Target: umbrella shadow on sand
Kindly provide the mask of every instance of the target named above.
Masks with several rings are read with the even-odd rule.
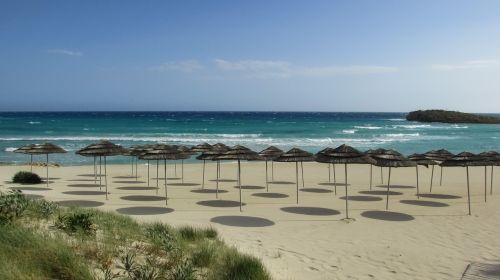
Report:
[[[216,223],[223,225],[237,227],[266,227],[275,225],[276,224],[272,221],[264,218],[248,216],[219,216],[210,219],[211,222]]]
[[[28,191],[45,191],[52,190],[51,188],[41,187],[36,187],[24,186],[20,186],[18,187],[11,187],[9,188],[13,190]]]
[[[302,188],[299,190],[303,192],[318,193],[331,193],[334,191],[330,190],[321,188]]]
[[[267,193],[256,193],[252,194],[252,196],[264,198],[285,198],[289,197],[289,195],[280,193],[269,193],[265,192]]]
[[[59,206],[68,207],[98,207],[104,205],[104,203],[103,202],[87,200],[66,200],[64,201],[59,201],[55,203],[59,205]]]
[[[441,194],[429,193],[427,194],[420,194],[420,197],[428,198],[443,199],[458,199],[463,198],[460,196],[444,194]]]
[[[103,191],[65,191],[67,192],[62,192],[63,194],[74,195],[103,195],[107,194]]]
[[[216,189],[197,189],[195,190],[191,190],[192,193],[209,194],[213,194],[218,192],[217,191]],[[219,189],[218,191],[219,195],[221,193],[225,193],[229,192],[227,190],[223,190]]]
[[[169,213],[174,212],[174,209],[163,207],[158,207],[138,206],[133,206],[135,207],[130,207],[120,208],[116,209],[117,212],[121,214],[130,215],[156,215],[165,214]]]
[[[340,212],[336,210],[327,208],[315,207],[300,207],[296,206],[298,207],[285,207],[281,208],[281,210],[288,213],[305,215],[324,216],[338,215]]]
[[[240,206],[240,202],[239,201],[225,200],[207,200],[203,201],[200,201],[196,203],[199,205],[211,207],[238,207]],[[244,205],[245,205],[245,203],[241,204]]]
[[[156,196],[150,195],[130,195],[128,196],[123,196],[119,199],[130,201],[164,201],[165,199],[165,197]]]
[[[266,188],[262,186],[248,185],[242,185],[241,188],[243,190],[257,190],[264,189]],[[234,188],[238,189],[239,188],[238,186],[234,186]]]
[[[286,185],[291,185],[296,184],[295,182],[285,181],[270,181],[267,183],[271,184]]]
[[[359,201],[368,202],[379,201],[384,200],[380,197],[372,196],[354,195],[356,196],[349,196],[348,199],[351,201]],[[347,198],[345,196],[343,196],[341,197],[338,198],[344,200]]]
[[[397,212],[385,211],[366,211],[360,214],[362,216],[366,218],[379,220],[388,221],[410,221],[416,219],[412,216],[407,214]]]
[[[419,200],[400,200],[400,203],[411,205],[419,206],[432,207],[446,207],[450,205],[445,203],[433,201]]]
[[[388,194],[389,195],[401,195],[404,193],[393,191],[359,191],[358,193],[362,194],[371,195],[380,195],[384,196]]]
[[[403,185],[390,185],[390,188],[393,189],[412,189],[416,188],[415,186]],[[387,189],[387,185],[379,185],[375,187]]]
[[[90,188],[101,187],[97,184],[68,184],[67,187],[75,187]]]
[[[134,190],[155,190],[158,188],[154,187],[149,187],[133,186],[128,186],[126,187],[116,187],[116,189],[125,190],[133,191]]]

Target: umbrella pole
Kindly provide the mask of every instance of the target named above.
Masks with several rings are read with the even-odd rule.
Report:
[[[430,186],[430,192],[432,192],[433,182],[434,169],[434,165],[432,165],[431,177]]]
[[[181,160],[181,182],[184,183],[184,171],[183,160]]]
[[[301,172],[303,189],[305,186],[304,179],[304,175],[303,162],[301,162]]]
[[[48,154],[46,154],[46,174],[47,188],[49,187],[49,176],[48,169],[49,165]]]
[[[373,166],[374,165],[370,164],[370,190],[372,190],[372,183],[373,175],[372,177],[373,173],[372,175],[373,171]]]
[[[382,185],[384,183],[383,174],[383,167],[380,167],[380,171],[381,183]]]
[[[175,175],[173,176],[177,177],[177,168],[176,161],[174,161],[174,173]]]
[[[30,154],[30,172],[34,171],[32,170],[33,168],[33,156],[34,155]]]
[[[218,198],[219,182],[219,175],[220,163],[221,162],[217,161],[217,168],[216,183],[216,198]]]
[[[299,185],[298,172],[298,162],[296,162],[296,198],[297,204],[299,203],[298,192]]]
[[[150,185],[150,162],[148,159],[147,163],[147,167],[148,181],[148,188]]]
[[[158,194],[159,188],[159,160],[157,160],[156,169],[156,194]]]
[[[167,182],[166,163],[166,159],[164,159],[164,172],[165,176],[164,181],[165,193],[166,197],[165,198],[166,205],[168,205],[168,195]]]
[[[386,203],[386,210],[388,210],[389,197],[390,185],[391,169],[391,167],[389,167],[388,179],[387,188]]]
[[[135,161],[135,173],[136,181],[138,181],[138,158],[136,158]]]
[[[416,183],[417,191],[417,199],[421,198],[419,196],[419,176],[418,169],[418,165],[416,165],[416,181],[417,185]]]
[[[106,196],[106,200],[108,200],[108,191],[107,176],[107,171],[106,156],[104,156],[104,167],[105,183],[105,188]]]
[[[240,161],[238,158],[238,182],[239,190],[240,206],[240,212],[242,212],[242,195],[241,178],[241,174]]]
[[[440,170],[440,186],[442,186],[442,182],[443,172],[443,168],[441,165]]]
[[[492,164],[491,169],[491,176],[490,191],[490,195],[492,195],[493,183],[494,166]]]
[[[470,194],[469,177],[469,168],[470,167],[466,166],[467,180],[467,187],[468,203],[468,215],[471,215],[471,211],[470,198]]]
[[[346,204],[346,219],[349,219],[348,210],[348,199],[349,199],[348,195],[348,191],[347,182],[348,184],[347,177],[347,163],[345,163],[345,192],[346,200],[345,198]]]
[[[97,177],[96,162],[96,158],[94,155],[93,159],[94,158],[93,170],[94,174],[94,184],[97,184]]]
[[[135,158],[131,157],[131,172],[132,176],[131,174],[132,178],[134,175],[134,161],[133,163],[134,159]]]
[[[328,167],[328,183],[331,183],[331,165],[329,162]]]
[[[265,170],[266,176],[266,192],[267,192],[269,191],[268,186],[268,162],[266,159],[265,163],[265,167],[266,171]]]
[[[102,186],[102,158],[103,157],[99,156],[99,185]]]
[[[484,171],[484,197],[486,203],[487,201],[487,166],[485,166],[484,169],[485,173]]]
[[[336,173],[335,164],[332,164],[333,171],[334,183],[334,190],[336,196],[337,194],[337,188]]]
[[[272,180],[274,183],[274,161],[271,161],[271,174]]]
[[[205,160],[203,160],[203,164],[202,179],[202,189],[204,189],[204,185],[205,179],[204,181],[205,177]]]

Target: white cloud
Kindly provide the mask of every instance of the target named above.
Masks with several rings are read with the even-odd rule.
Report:
[[[48,53],[55,54],[56,54],[72,56],[83,56],[83,54],[82,52],[69,50],[63,49],[51,49],[47,50]]]
[[[201,63],[195,60],[184,60],[186,61],[172,62],[167,62],[157,66],[151,67],[152,70],[157,71],[175,71],[188,73],[203,69],[204,67]]]
[[[312,67],[295,65],[289,62],[284,61],[262,60],[247,60],[231,61],[220,59],[215,59],[215,64],[218,69],[226,71],[231,71],[243,73],[247,78],[288,78],[296,76],[317,77],[325,77],[339,75],[357,75],[398,72],[400,68],[375,65],[354,65],[340,66],[336,65],[328,66]]]
[[[472,60],[466,61],[462,63],[456,64],[435,64],[431,65],[431,68],[435,70],[444,71],[461,70],[474,69],[485,68],[495,66],[500,66],[500,60],[496,59],[484,60]]]

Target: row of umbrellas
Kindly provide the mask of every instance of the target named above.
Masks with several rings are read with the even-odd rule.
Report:
[[[370,164],[370,189],[373,181],[373,166],[388,167],[386,210],[389,206],[389,198],[391,174],[391,168],[410,167],[416,167],[417,198],[419,195],[419,166],[432,166],[430,191],[432,191],[434,172],[434,166],[441,165],[441,172],[440,185],[442,181],[443,167],[466,167],[469,214],[471,214],[470,205],[469,166],[485,166],[485,201],[487,184],[486,171],[487,166],[492,166],[491,179],[491,187],[493,183],[493,166],[500,165],[500,154],[494,151],[483,153],[477,155],[466,152],[455,155],[443,149],[430,151],[424,154],[414,154],[406,157],[394,150],[379,149],[362,152],[347,145],[342,145],[336,148],[326,148],[314,155],[298,148],[294,148],[286,152],[272,146],[257,153],[243,146],[237,145],[232,147],[219,143],[212,145],[205,143],[190,147],[161,144],[134,146],[128,149],[104,140],[88,146],[76,152],[80,155],[94,158],[94,177],[97,182],[97,172],[101,186],[101,177],[102,159],[104,159],[104,176],[106,191],[106,199],[108,194],[107,185],[106,157],[120,155],[126,155],[134,158],[148,161],[157,160],[157,191],[159,178],[158,173],[159,161],[164,161],[164,179],[166,202],[168,198],[166,167],[166,160],[183,160],[189,158],[193,155],[199,153],[196,159],[203,160],[202,183],[202,189],[205,184],[205,165],[207,160],[216,161],[216,197],[218,197],[220,170],[220,162],[226,160],[237,161],[237,178],[240,200],[240,210],[242,209],[241,178],[241,161],[252,161],[256,160],[265,161],[266,172],[266,189],[269,190],[268,161],[272,163],[272,177],[274,177],[273,162],[295,162],[297,199],[299,203],[299,162],[302,176],[302,182],[304,186],[304,175],[303,162],[315,161],[329,164],[329,181],[330,179],[330,166],[333,166],[334,183],[336,189],[335,163],[344,165],[345,175],[345,186],[346,218],[349,218],[348,195],[348,164]],[[32,155],[37,154],[47,154],[47,179],[48,177],[48,155],[52,153],[65,153],[63,149],[51,143],[45,143],[36,145],[29,145],[19,148],[15,152]],[[137,179],[137,160],[134,167]],[[99,158],[99,172],[97,166],[97,158]],[[381,168],[381,180],[383,184],[383,174]],[[148,163],[148,186],[149,184],[149,167]],[[183,163],[182,165],[182,180],[183,178]],[[132,174],[134,169],[132,160]],[[492,193],[492,186],[489,192]]]

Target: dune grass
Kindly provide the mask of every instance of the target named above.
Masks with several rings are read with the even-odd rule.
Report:
[[[220,240],[216,230],[212,228],[196,228],[188,225],[176,228],[160,223],[139,223],[129,217],[109,212],[78,208],[60,208],[56,204],[43,200],[27,199],[20,191],[7,194],[0,194],[0,279],[163,279],[167,280],[188,279],[270,279],[268,272],[257,258],[240,253]]]

